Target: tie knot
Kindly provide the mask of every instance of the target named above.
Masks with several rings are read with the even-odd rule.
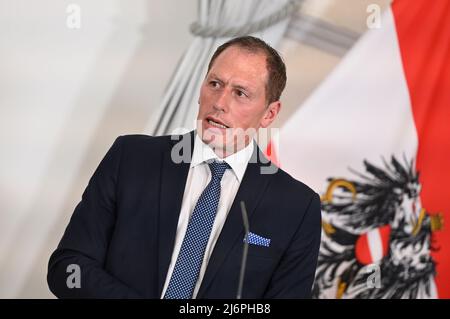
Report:
[[[212,178],[216,178],[221,179],[223,176],[226,170],[230,168],[230,166],[225,162],[221,162],[213,161],[208,163],[212,176]]]

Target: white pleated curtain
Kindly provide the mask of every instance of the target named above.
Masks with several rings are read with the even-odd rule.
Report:
[[[288,0],[198,0],[198,21],[191,26],[191,30],[195,37],[192,43],[182,58],[169,83],[161,103],[157,109],[158,115],[153,119],[152,123],[148,123],[146,131],[154,135],[171,134],[193,129],[198,111],[198,102],[200,86],[206,73],[207,65],[211,56],[217,47],[231,38],[238,36],[251,34],[263,39],[272,46],[276,47],[286,30],[290,18],[297,7],[300,1]]]

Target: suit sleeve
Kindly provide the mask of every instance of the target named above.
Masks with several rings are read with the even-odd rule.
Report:
[[[321,239],[321,216],[320,199],[316,192],[311,199],[306,212],[289,247],[288,247],[271,279],[268,290],[266,291],[265,298],[311,298],[312,288],[314,281]]]
[[[63,236],[57,248],[51,256],[49,262],[47,279],[50,290],[59,298],[140,298],[138,293],[107,272],[104,268],[109,243],[116,219],[116,188],[123,141],[123,137],[118,137],[101,162],[91,178],[80,202],[76,207]],[[80,274],[80,287],[69,288],[67,282],[72,270],[69,265],[79,266]]]

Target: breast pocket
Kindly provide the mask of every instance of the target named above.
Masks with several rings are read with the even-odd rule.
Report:
[[[278,254],[279,255],[274,247],[258,246],[260,245],[249,244],[248,247],[248,256],[252,256],[264,258],[269,258],[274,259],[278,258]]]

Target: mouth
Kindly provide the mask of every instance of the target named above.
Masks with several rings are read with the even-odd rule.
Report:
[[[226,124],[217,119],[212,117],[207,117],[206,120],[211,126],[223,129],[226,129],[230,127],[226,125],[224,125]]]

